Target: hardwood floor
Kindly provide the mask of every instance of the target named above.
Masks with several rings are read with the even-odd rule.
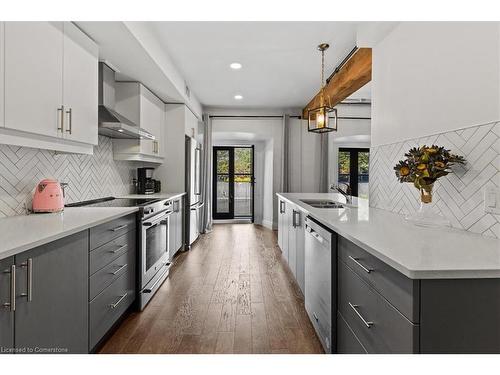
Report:
[[[268,229],[251,224],[217,224],[211,233],[201,236],[189,252],[179,254],[168,278],[143,312],[129,315],[102,348],[100,353],[317,353],[324,353],[305,312],[302,294],[288,267],[282,260],[275,233]]]

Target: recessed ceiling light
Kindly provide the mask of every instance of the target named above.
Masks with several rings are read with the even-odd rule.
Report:
[[[243,98],[243,96],[238,94],[239,95],[235,95],[234,98],[236,100],[242,100]]]
[[[118,132],[123,132],[123,129],[118,129]]]
[[[242,68],[242,64],[237,62],[234,62],[230,64],[230,68],[234,70],[238,70]]]

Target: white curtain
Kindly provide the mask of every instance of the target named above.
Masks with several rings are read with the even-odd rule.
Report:
[[[329,159],[328,150],[328,133],[323,133],[319,135],[320,137],[320,167],[319,190],[320,193],[325,193],[329,192],[328,181],[328,157]]]
[[[282,159],[281,182],[281,192],[290,192],[290,164],[289,151],[290,139],[289,141],[290,133],[290,119],[289,115],[283,115],[282,143]]]
[[[202,186],[202,197],[204,204],[201,210],[200,231],[202,233],[206,233],[212,231],[212,149],[212,121],[208,115],[204,113],[203,118],[204,127],[203,138],[203,147],[202,168],[201,172],[202,176],[201,180]]]

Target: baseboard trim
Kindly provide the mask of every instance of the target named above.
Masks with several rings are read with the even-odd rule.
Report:
[[[262,220],[262,225],[267,228],[272,230],[273,228],[274,230],[273,226],[273,222],[268,220]]]

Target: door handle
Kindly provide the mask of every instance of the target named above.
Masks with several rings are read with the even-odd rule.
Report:
[[[27,301],[30,302],[32,301],[33,293],[33,260],[32,258],[28,258],[26,262],[22,263],[20,266],[23,268],[27,268],[27,289],[26,293],[21,293],[20,297],[27,297]]]
[[[64,107],[62,104],[61,107],[58,108],[57,111],[59,115],[58,122],[57,130],[63,133],[64,129]]]
[[[15,297],[16,289],[16,267],[15,265],[11,265],[10,270],[5,270],[4,273],[10,273],[10,302],[3,303],[3,307],[8,308],[9,308],[12,313],[16,310],[16,295]]]
[[[66,128],[66,132],[68,132],[70,134],[72,134],[72,108],[69,108],[67,112],[66,110],[66,114],[68,115],[68,120],[69,126],[67,130]]]

